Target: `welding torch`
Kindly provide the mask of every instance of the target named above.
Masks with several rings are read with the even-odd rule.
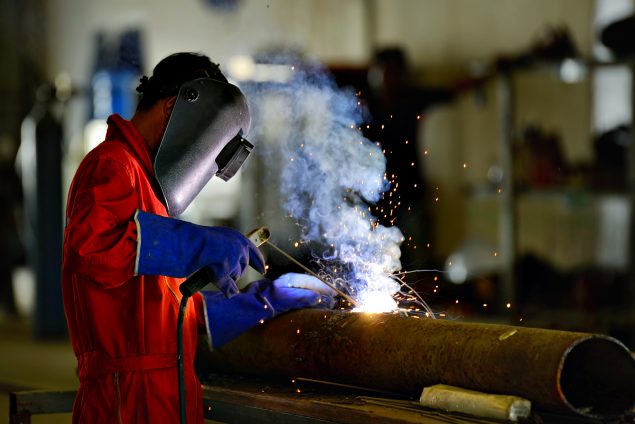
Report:
[[[284,256],[305,271],[319,280],[345,299],[349,303],[355,307],[359,306],[358,302],[350,296],[320,276],[273,243],[269,240],[271,234],[269,229],[265,227],[260,227],[246,233],[246,237],[255,245],[259,247],[266,243],[268,245],[276,251]],[[180,291],[185,296],[191,297],[214,279],[214,276],[208,267],[204,267],[195,273],[179,286]]]
[[[192,275],[178,287],[183,296],[180,303],[177,321],[177,369],[179,396],[180,420],[181,424],[186,424],[187,420],[186,413],[186,397],[184,379],[183,336],[183,323],[185,312],[189,298],[215,279],[214,275],[209,267],[203,267]],[[266,243],[278,252],[290,260],[295,264],[311,275],[315,277],[340,295],[348,302],[355,306],[359,306],[356,301],[333,284],[324,279],[270,241],[270,230],[265,227],[260,227],[247,233],[246,236],[252,243],[258,247]]]

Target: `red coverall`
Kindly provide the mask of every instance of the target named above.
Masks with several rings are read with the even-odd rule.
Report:
[[[161,276],[134,276],[137,248],[137,229],[133,218],[136,208],[167,217],[154,173],[149,148],[133,125],[116,114],[109,118],[106,140],[90,152],[80,165],[72,183],[68,198],[63,255],[63,297],[71,341],[77,358],[80,387],[73,409],[73,423],[179,423],[179,411],[176,363],[176,322],[181,295],[177,287],[182,280]],[[203,423],[201,388],[193,368],[198,327],[205,324],[201,297],[198,293],[191,302],[184,320],[184,353],[188,423]]]

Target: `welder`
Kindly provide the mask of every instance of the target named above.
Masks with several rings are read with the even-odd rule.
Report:
[[[236,283],[249,266],[264,274],[264,260],[257,247],[238,231],[229,228],[200,226],[177,219],[209,180],[216,175],[225,180],[234,175],[253,147],[244,137],[249,129],[250,117],[246,100],[238,88],[228,82],[219,69],[207,56],[191,53],[176,53],[160,61],[150,77],[143,77],[138,88],[141,98],[134,116],[128,121],[117,115],[109,116],[106,139],[88,154],[79,166],[68,195],[63,257],[63,297],[71,341],[78,360],[79,389],[73,408],[73,423],[174,423],[179,421],[175,332],[180,298],[179,285],[189,276],[204,267],[208,268],[219,291],[193,295],[193,307],[188,308],[184,321],[185,386],[187,393],[187,422],[203,423],[201,388],[193,367],[198,330],[206,328],[215,349],[264,320],[291,309],[329,305],[333,299],[307,276],[291,274],[273,282],[265,279],[253,282],[240,292]]]

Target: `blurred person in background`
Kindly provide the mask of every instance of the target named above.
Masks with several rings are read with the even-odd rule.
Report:
[[[0,226],[1,230],[0,235],[0,317],[15,315],[16,309],[12,281],[12,272],[15,266],[24,262],[24,250],[20,241],[17,218],[21,200],[21,182],[15,170],[15,153],[11,137],[0,135]]]
[[[249,265],[264,274],[264,260],[257,247],[238,231],[229,228],[200,226],[176,219],[214,174],[226,180],[235,174],[253,146],[241,136],[249,130],[250,118],[244,97],[238,88],[228,83],[218,67],[205,56],[193,53],[177,53],[162,60],[154,69],[151,77],[143,77],[138,88],[141,98],[134,116],[128,121],[115,114],[109,117],[106,139],[88,154],[79,166],[68,194],[62,279],[64,303],[72,345],[78,360],[79,389],[73,409],[73,422],[175,423],[179,421],[176,345],[176,323],[184,278],[205,267],[209,269],[219,290],[193,295],[194,306],[185,314],[183,339],[188,423],[203,423],[201,389],[193,364],[199,328],[207,330],[212,348],[217,348],[260,322],[291,309],[332,305],[332,296],[310,277],[302,275],[286,275],[273,282],[265,279],[253,282],[240,292],[236,283]]]

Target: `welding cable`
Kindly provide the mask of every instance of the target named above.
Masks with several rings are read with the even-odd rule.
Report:
[[[211,282],[216,282],[218,279],[210,267],[205,266],[194,273],[184,282],[179,287],[182,297],[179,307],[179,311],[177,319],[177,371],[179,398],[179,404],[180,424],[187,424],[186,407],[186,397],[184,369],[183,324],[188,302],[190,298],[204,287]],[[266,242],[270,235],[270,231],[266,228],[262,227],[251,231],[246,235],[257,248],[265,242]],[[261,269],[264,271],[264,262]]]
[[[179,289],[182,294],[182,298],[179,307],[179,311],[177,319],[177,371],[178,381],[179,401],[180,423],[187,424],[186,409],[186,395],[184,373],[183,321],[188,302],[191,297],[209,283],[215,281],[213,271],[208,267],[203,267],[195,273],[179,286]]]
[[[184,361],[183,354],[184,356],[183,339],[183,324],[185,312],[189,300],[189,296],[183,295],[179,307],[179,311],[177,321],[177,368],[178,380],[179,402],[180,424],[187,424],[186,409],[186,395],[184,377]]]

